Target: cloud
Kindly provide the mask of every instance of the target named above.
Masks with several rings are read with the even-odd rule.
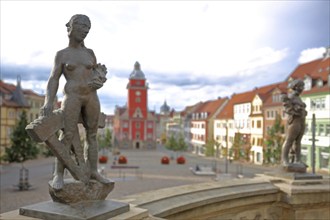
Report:
[[[20,75],[22,80],[33,80],[37,81],[38,80],[43,81],[48,80],[48,79],[51,69],[50,67],[38,66],[21,65],[13,64],[2,62],[1,65],[1,78],[5,80],[12,79],[16,79],[18,75]]]
[[[317,47],[329,42],[329,10],[329,3],[292,1],[288,2],[260,1],[178,1],[162,1],[158,2],[146,1],[54,1],[2,1],[1,6],[1,79],[16,81],[16,75],[20,73],[25,87],[34,88],[39,92],[44,92],[56,51],[63,49],[69,44],[65,24],[73,14],[80,13],[89,15],[93,26],[85,42],[87,47],[93,49],[99,62],[106,65],[108,69],[108,80],[98,92],[105,113],[113,113],[114,105],[125,105],[127,98],[126,86],[135,61],[139,61],[149,83],[149,108],[159,110],[165,99],[170,106],[178,110],[201,101],[230,95],[234,92],[243,92],[253,88],[283,80],[296,64],[297,57],[293,55],[306,48],[321,49]],[[301,53],[301,62],[315,58],[310,51]],[[62,76],[58,95],[60,99],[65,81]],[[61,10],[61,16],[57,15]]]
[[[325,48],[323,47],[319,47],[321,48],[309,48],[304,50],[300,53],[300,57],[298,59],[298,63],[302,64],[305,63],[321,58],[325,52]]]

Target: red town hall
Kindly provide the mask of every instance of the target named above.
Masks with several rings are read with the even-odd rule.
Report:
[[[137,61],[134,66],[134,69],[130,75],[128,85],[127,83],[128,96],[127,105],[123,107],[116,106],[114,120],[114,147],[120,149],[156,149],[156,121],[155,112],[148,111],[148,83],[146,83],[146,79],[144,74],[141,70],[140,64]]]

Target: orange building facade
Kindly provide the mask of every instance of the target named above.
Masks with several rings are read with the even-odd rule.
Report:
[[[115,148],[122,149],[156,149],[156,121],[155,112],[148,112],[148,85],[144,74],[141,70],[140,64],[137,61],[134,66],[134,70],[130,75],[128,84],[127,85],[127,89],[128,93],[127,98],[127,105],[123,107],[116,107],[114,119],[114,144]]]

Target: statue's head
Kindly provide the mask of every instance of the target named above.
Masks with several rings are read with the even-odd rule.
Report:
[[[288,88],[293,90],[299,93],[301,93],[304,89],[304,84],[303,80],[299,79],[297,79],[293,80],[293,81],[289,83]]]
[[[82,41],[86,37],[91,27],[91,23],[89,17],[85,15],[79,14],[75,14],[77,15],[72,16],[70,20],[66,25],[68,33],[69,38],[70,37],[75,34],[78,35],[83,38]],[[82,33],[84,34],[81,34]]]

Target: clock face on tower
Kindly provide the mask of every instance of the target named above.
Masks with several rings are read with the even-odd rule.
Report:
[[[136,91],[135,93],[138,97],[139,95],[140,97],[141,93],[140,91]]]

